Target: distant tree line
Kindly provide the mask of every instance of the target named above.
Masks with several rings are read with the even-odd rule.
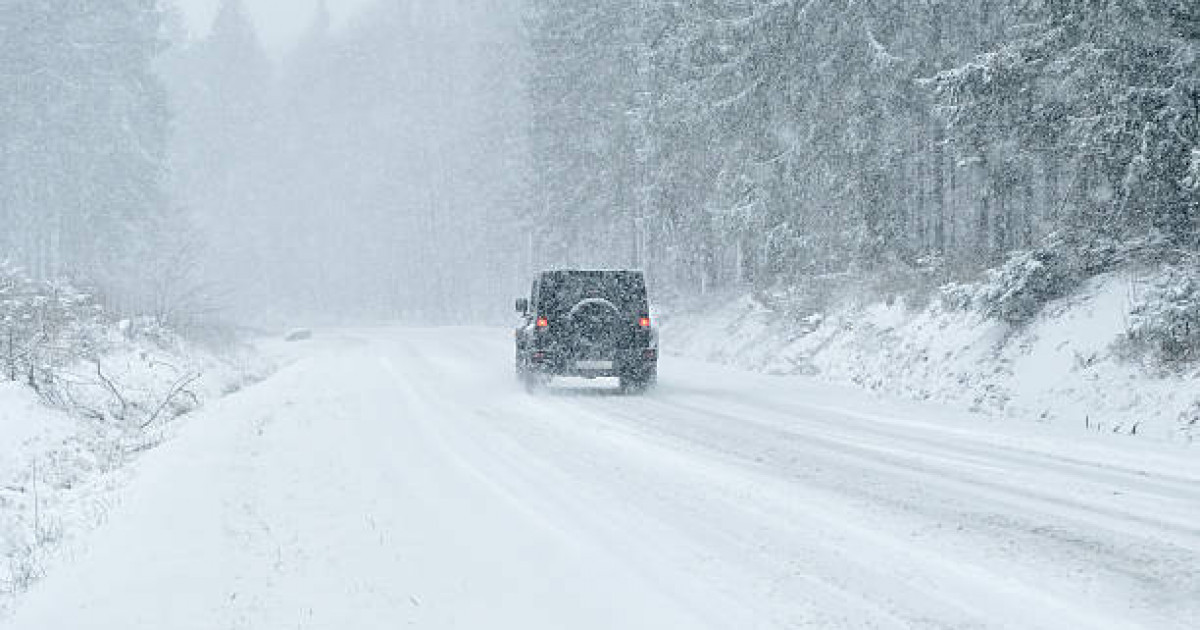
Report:
[[[1189,0],[1041,0],[1025,1],[965,0],[529,0],[534,200],[529,212],[538,231],[540,263],[635,264],[648,268],[662,286],[695,293],[732,285],[767,287],[829,277],[887,277],[924,272],[941,281],[973,276],[1023,250],[1067,245],[1086,256],[1116,248],[1170,256],[1197,252],[1200,242],[1200,4]]]
[[[22,267],[37,278],[73,277],[102,288],[108,303],[135,309],[153,302],[146,289],[164,265],[157,255],[184,227],[171,211],[166,188],[169,115],[166,90],[154,71],[154,61],[164,49],[161,11],[156,0],[108,0],[104,2],[46,2],[42,0],[6,0],[0,7],[0,259]]]
[[[268,58],[239,0],[224,0],[210,34],[195,42],[160,0],[71,1],[7,0],[0,6],[0,255],[39,280],[66,276],[99,288],[109,304],[174,317],[212,298],[204,279],[222,287],[244,315],[305,311],[325,314],[460,320],[491,316],[532,269],[559,264],[645,266],[661,289],[686,293],[879,279],[943,283],[1017,261],[1026,269],[1060,267],[1042,283],[1069,284],[1135,252],[1148,259],[1194,258],[1200,246],[1200,7],[1190,0],[904,0],[524,0],[409,0],[381,3],[340,31],[319,11],[301,44],[280,61]],[[1004,276],[1035,286],[1017,268]]]
[[[275,60],[263,48],[241,0],[223,0],[211,30],[201,41],[181,40],[162,63],[178,118],[172,150],[171,190],[192,215],[207,244],[203,257],[207,276],[220,279],[234,315],[275,322],[298,316],[335,319],[403,319],[436,324],[471,321],[506,313],[524,244],[516,220],[525,204],[528,179],[520,15],[501,0],[478,0],[453,4],[423,0],[379,3],[345,26],[336,28],[322,3],[297,47]]]
[[[265,51],[241,0],[222,0],[211,30],[198,40],[191,37],[178,10],[167,0],[48,1],[7,0],[0,5],[0,259],[24,270],[35,281],[65,278],[92,289],[111,308],[181,321],[216,307],[233,317],[266,318],[302,315],[462,321],[496,313],[507,303],[525,248],[517,219],[528,195],[527,111],[521,82],[526,68],[518,10],[499,0],[447,4],[423,0],[381,3],[336,33],[323,3],[296,49],[274,60]]]

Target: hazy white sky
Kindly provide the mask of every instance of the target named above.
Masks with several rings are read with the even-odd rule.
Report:
[[[309,24],[318,0],[242,0],[258,29],[262,40],[272,54],[278,55],[290,46]],[[190,30],[198,36],[206,33],[222,0],[173,0],[185,12]],[[326,0],[335,21],[341,22],[375,0]]]

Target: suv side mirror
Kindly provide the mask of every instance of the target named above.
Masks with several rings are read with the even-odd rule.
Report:
[[[519,298],[516,300],[515,307],[517,312],[523,314],[527,314],[529,310],[529,302],[528,298]]]

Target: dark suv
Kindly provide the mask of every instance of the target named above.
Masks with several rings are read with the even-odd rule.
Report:
[[[558,270],[539,273],[533,282],[530,297],[517,299],[516,307],[525,320],[516,330],[516,368],[518,376],[530,392],[546,385],[553,376],[602,377],[618,377],[622,391],[643,392],[657,377],[657,337],[651,326],[644,275],[639,271],[610,271]]]

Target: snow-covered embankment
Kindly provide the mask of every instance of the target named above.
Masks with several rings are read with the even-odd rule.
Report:
[[[269,363],[243,347],[210,348],[190,343],[158,327],[142,328],[128,321],[94,329],[88,333],[95,346],[88,352],[91,356],[37,375],[33,387],[23,374],[13,381],[7,372],[0,381],[0,618],[5,615],[14,598],[46,574],[65,550],[69,553],[80,534],[104,521],[118,495],[112,491],[123,485],[137,456],[168,439],[176,427],[176,419],[212,400],[260,378],[271,370]]]
[[[996,417],[1075,425],[1088,430],[1188,441],[1200,435],[1200,365],[1168,369],[1132,355],[1127,346],[1132,314],[1142,281],[1125,271],[1093,278],[1072,295],[1050,302],[1027,324],[1015,325],[986,317],[976,310],[953,308],[936,299],[924,308],[910,308],[902,301],[832,309],[827,313],[783,313],[747,295],[715,310],[668,314],[665,318],[664,351],[776,374],[806,374],[823,381],[854,384],[876,391],[954,404]]]

